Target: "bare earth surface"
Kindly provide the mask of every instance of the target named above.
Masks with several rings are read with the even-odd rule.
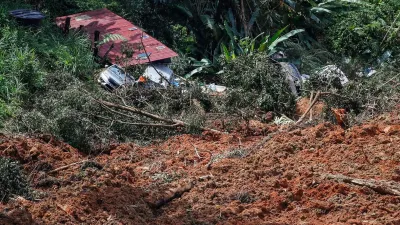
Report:
[[[188,135],[176,136],[164,142],[143,147],[130,143],[112,147],[109,151],[90,159],[97,163],[85,163],[54,172],[49,171],[87,158],[75,149],[50,137],[34,138],[1,136],[0,155],[14,158],[22,163],[36,192],[34,201],[18,198],[0,206],[0,224],[305,224],[400,224],[400,197],[367,187],[329,178],[333,175],[343,175],[354,178],[371,179],[388,182],[400,186],[400,108],[362,125],[345,130],[339,126],[327,123],[312,127],[273,134],[279,128],[255,122],[251,123],[252,132],[239,132],[235,134],[217,135],[206,133],[200,136]],[[267,140],[263,134],[270,135],[271,139]]]

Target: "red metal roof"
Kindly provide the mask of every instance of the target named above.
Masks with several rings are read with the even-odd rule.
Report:
[[[72,18],[70,23],[71,29],[77,29],[82,25],[84,30],[89,34],[92,41],[94,40],[94,31],[100,31],[100,41],[102,36],[109,33],[121,35],[127,39],[129,44],[136,46],[140,46],[142,40],[146,51],[150,56],[149,57],[151,61],[155,61],[172,58],[179,55],[163,44],[143,31],[140,27],[134,25],[128,21],[107,9],[98,10],[80,13],[56,18],[57,26],[64,27],[67,16],[68,17]],[[114,42],[114,48],[110,51],[108,56],[112,63],[116,63],[117,57],[122,57],[121,50],[122,40],[118,40]],[[138,55],[145,52],[144,50],[137,49],[132,59],[128,64],[131,65],[148,63],[149,61],[145,56],[144,59],[139,59]],[[103,44],[99,49],[99,56],[103,57],[111,45],[111,43]],[[142,33],[144,38],[141,39]]]

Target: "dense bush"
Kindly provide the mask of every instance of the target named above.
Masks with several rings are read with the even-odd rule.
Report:
[[[400,11],[400,2],[396,0],[382,1],[371,1],[369,6],[365,6],[349,11],[338,12],[334,17],[332,23],[328,26],[326,37],[329,45],[335,53],[345,56],[364,59],[364,63],[370,63],[377,59],[384,51],[389,50],[398,52],[399,39],[398,38],[398,29],[400,25],[399,18],[398,18]]]
[[[18,4],[5,2],[0,4],[0,126],[3,126],[4,121],[8,118],[14,116],[17,111],[21,108],[29,108],[32,100],[32,95],[45,92],[43,83],[48,73],[52,73],[59,74],[67,72],[78,77],[87,79],[94,71],[95,65],[91,51],[91,44],[85,35],[78,33],[72,33],[68,36],[64,36],[59,29],[49,21],[46,20],[41,27],[36,29],[20,26],[8,16],[8,10],[25,6]]]
[[[236,109],[246,108],[249,107],[255,109],[259,108],[263,110],[276,112],[291,115],[295,109],[295,98],[291,93],[285,74],[281,70],[279,65],[271,61],[267,55],[263,54],[256,54],[252,55],[240,57],[227,64],[224,68],[223,79],[224,83],[230,88],[230,90],[226,99],[226,105]]]
[[[89,93],[82,91],[89,86],[70,74],[60,73],[58,74],[48,74],[43,85],[44,93],[37,93],[32,100],[33,104],[28,108],[19,111],[15,117],[6,124],[7,129],[11,132],[36,133],[43,133],[52,134],[64,140],[73,146],[78,148],[85,152],[89,153],[96,148],[102,148],[113,136],[108,127],[104,127],[102,123],[97,121],[94,115],[100,115],[103,109],[96,103],[94,103]]]
[[[20,165],[16,162],[8,158],[0,157],[0,201],[8,201],[10,197],[15,196],[21,196],[27,198],[31,198],[31,193],[30,188],[25,176],[22,171]]]
[[[140,140],[150,140],[154,138],[164,138],[178,132],[174,130],[136,125],[133,123],[154,123],[153,120],[127,112],[118,113],[100,105],[93,99],[100,99],[118,103],[122,105],[124,103],[163,117],[178,119],[191,123],[195,128],[203,124],[204,120],[201,105],[209,105],[208,96],[201,92],[199,88],[194,87],[187,92],[177,89],[160,89],[156,91],[134,87],[129,87],[119,90],[112,94],[102,89],[96,84],[89,81],[84,82],[70,74],[60,73],[62,74],[48,74],[43,84],[44,93],[38,93],[33,99],[34,104],[29,108],[19,111],[13,119],[7,122],[6,126],[9,132],[32,133],[45,133],[55,135],[75,147],[88,154],[101,152],[108,147],[110,143]],[[196,105],[194,101],[198,101],[200,106]],[[120,98],[124,99],[123,103]]]
[[[394,64],[382,69],[371,77],[365,77],[354,80],[336,93],[339,95],[334,95],[328,96],[325,100],[328,106],[328,107],[339,108],[344,108],[358,117],[358,122],[372,117],[385,111],[389,110],[399,104],[400,100],[398,97],[400,96],[400,78],[399,74],[400,70],[398,66]]]
[[[17,32],[7,28],[3,28],[0,37],[0,100],[2,106],[0,110],[1,120],[13,115],[16,108],[21,104],[23,99],[28,97],[28,93],[36,90],[39,88],[43,78],[44,73],[41,67],[34,50],[29,48],[27,45],[19,45],[15,42],[18,38]]]
[[[400,88],[399,84],[400,82],[400,69],[396,61],[395,61],[379,69],[375,74],[370,77],[355,77],[346,84],[341,86],[339,79],[332,77],[319,76],[315,73],[308,82],[304,86],[304,91],[306,95],[309,95],[310,91],[321,91],[329,94],[322,96],[322,99],[325,103],[325,118],[330,120],[334,118],[331,112],[330,112],[332,108],[337,108],[346,109],[352,119],[350,126],[355,122],[361,122],[371,118],[383,112],[390,110],[394,107],[399,104]]]

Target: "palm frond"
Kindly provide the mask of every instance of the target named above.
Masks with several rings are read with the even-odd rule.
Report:
[[[185,6],[181,5],[176,5],[176,8],[181,12],[184,14],[189,18],[193,18],[193,14],[190,10],[190,9]]]
[[[104,35],[102,40],[98,42],[98,45],[102,45],[104,44],[112,41],[113,42],[119,40],[126,41],[127,39],[123,36],[119,34],[116,34],[108,33]]]
[[[297,34],[306,31],[303,29],[295,29],[297,30],[293,30],[287,33],[274,41],[268,46],[268,50],[270,51],[269,55],[273,55],[271,53],[279,43],[283,42],[287,40],[291,37],[292,37]]]
[[[249,31],[251,30],[253,26],[256,21],[256,20],[259,15],[260,10],[258,7],[252,14],[252,15],[249,21],[247,26]]]

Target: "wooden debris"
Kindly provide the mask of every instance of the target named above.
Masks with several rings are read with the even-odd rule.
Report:
[[[149,206],[155,209],[159,209],[167,204],[177,198],[180,198],[185,192],[189,192],[193,187],[195,182],[189,182],[187,185],[181,186],[177,188],[169,190],[168,193],[165,194],[167,195],[158,200],[154,203],[148,202]]]
[[[342,175],[341,174],[337,175],[328,174],[324,176],[327,177],[325,178],[341,181],[345,183],[353,184],[370,188],[378,193],[382,194],[386,194],[400,196],[400,184],[396,182],[388,181],[383,181],[371,179],[362,179],[354,178]]]
[[[315,96],[311,103],[310,103],[309,107],[306,111],[299,119],[295,124],[296,125],[300,124],[304,119],[306,116],[317,102],[318,101],[320,96],[321,96],[321,92],[319,91],[318,91]]]
[[[150,113],[136,108],[131,106],[127,106],[116,104],[114,103],[101,100],[95,99],[95,101],[101,104],[101,105],[121,110],[126,111],[146,117],[154,120],[164,122],[168,124],[161,124],[158,126],[163,126],[172,127],[170,126],[177,127],[190,127],[190,124],[186,123],[186,122],[174,119],[169,119]],[[199,129],[203,131],[207,131],[217,133],[224,133],[222,132],[214,129],[203,127],[198,127]],[[142,124],[140,125],[144,125],[146,124]]]
[[[84,161],[77,162],[64,166],[60,167],[49,172],[47,173],[54,173],[68,168],[75,165],[79,165],[88,161],[89,160],[82,160]]]

